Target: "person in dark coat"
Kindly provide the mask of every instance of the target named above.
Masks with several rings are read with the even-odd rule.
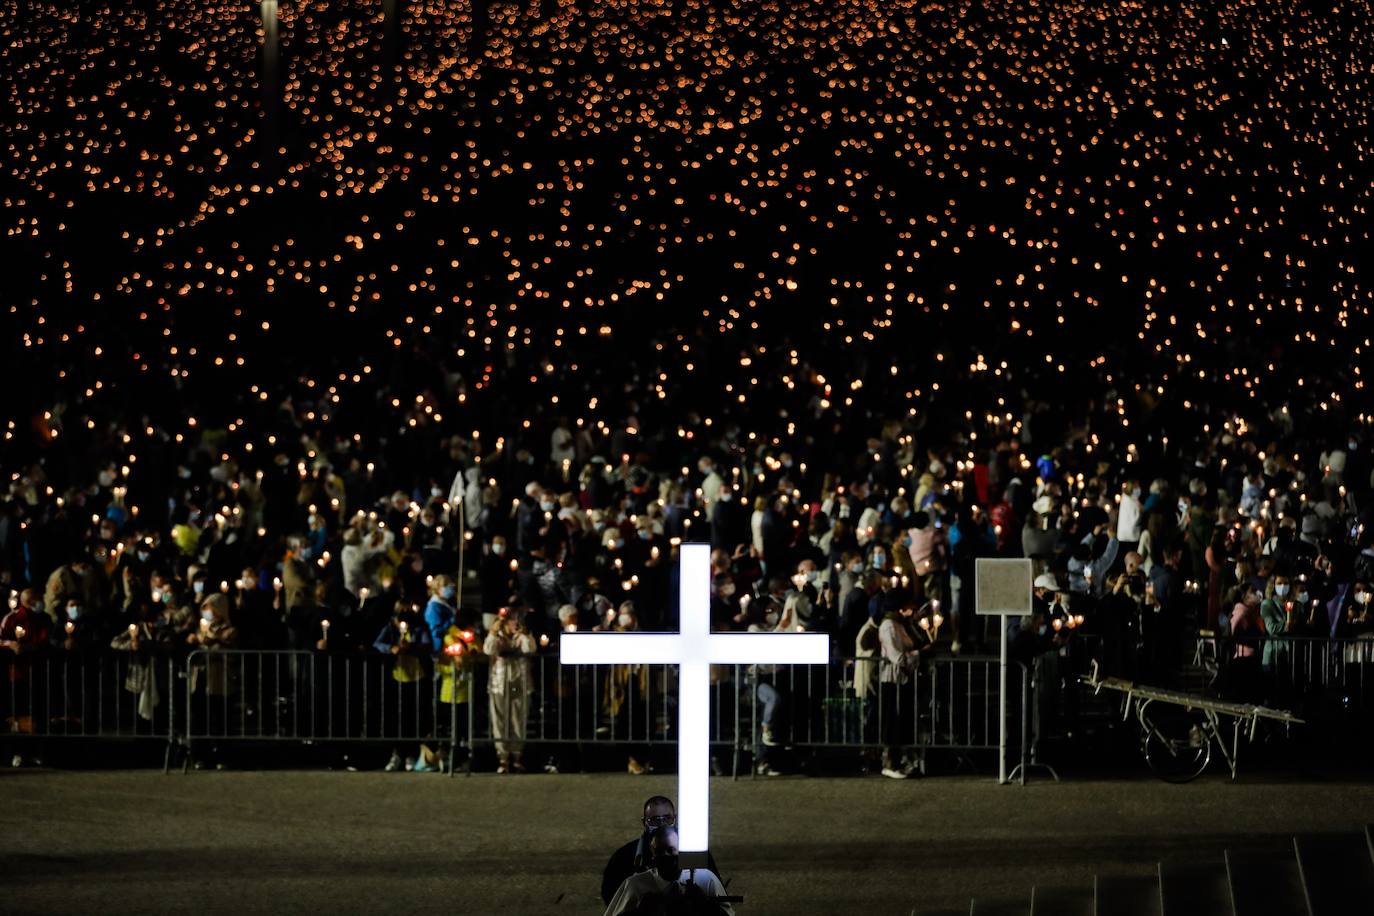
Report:
[[[660,827],[677,825],[674,803],[664,796],[652,796],[644,802],[641,822],[644,828],[640,836],[616,850],[609,860],[603,872],[601,895],[604,903],[608,905],[626,878],[649,867],[648,838],[651,831]],[[714,859],[708,851],[708,868],[719,877],[720,872]]]

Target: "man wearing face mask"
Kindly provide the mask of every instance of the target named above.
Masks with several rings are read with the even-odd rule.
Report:
[[[655,795],[646,800],[643,806],[641,822],[643,829],[641,834],[621,847],[612,855],[603,872],[601,895],[604,904],[609,905],[624,881],[633,875],[650,867],[652,857],[650,853],[649,844],[653,831],[665,827],[676,826],[675,808],[671,800],[663,796]],[[713,856],[707,852],[707,869],[718,876],[719,870]]]
[[[624,881],[607,907],[604,916],[656,913],[673,914],[704,914],[734,916],[731,904],[716,900],[725,896],[725,889],[716,875],[708,868],[682,869],[679,865],[677,828],[664,825],[651,831],[648,842],[651,868],[631,876]]]
[[[91,562],[86,556],[78,556],[69,563],[61,566],[52,572],[46,583],[44,607],[59,625],[65,621],[60,616],[70,600],[75,599],[77,603],[85,608],[95,610],[97,602],[97,590]]]

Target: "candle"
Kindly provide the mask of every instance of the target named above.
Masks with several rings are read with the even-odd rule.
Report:
[[[17,641],[21,641],[24,639],[26,632],[25,628],[22,626],[16,626],[15,632],[15,636]]]
[[[549,644],[549,638],[547,634],[542,634],[539,639],[539,645],[542,647],[547,647]]]
[[[229,590],[229,584],[227,580],[221,580],[220,587],[220,592],[227,594]]]
[[[136,637],[137,631],[137,624],[130,624],[128,627],[128,633],[131,640]]]
[[[275,591],[281,591],[283,587],[283,583],[280,577],[274,577],[273,582],[273,587]]]
[[[407,636],[409,630],[409,626],[407,622],[403,621],[399,623],[399,630],[401,635],[403,639]]]
[[[208,633],[210,629],[211,624],[210,620],[202,618],[200,622],[200,629],[203,634]]]
[[[944,619],[943,616],[938,613],[935,613],[932,618],[934,627],[937,631],[942,624]]]
[[[1053,628],[1057,631],[1061,630],[1063,623],[1063,619],[1056,618],[1053,622]]]
[[[74,633],[75,625],[73,621],[68,621],[65,625],[65,631],[68,636],[70,636]]]

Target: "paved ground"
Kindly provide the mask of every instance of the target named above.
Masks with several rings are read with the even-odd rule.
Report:
[[[200,912],[211,913],[587,914],[601,912],[596,888],[608,852],[635,833],[636,808],[645,795],[674,790],[671,776],[580,775],[507,777],[293,771],[200,773],[167,776],[149,771],[77,772],[0,770],[0,910],[8,914]],[[970,895],[1027,894],[1032,883],[1089,886],[1092,874],[1146,874],[1161,856],[1219,857],[1224,847],[1282,844],[1292,832],[1356,829],[1374,813],[1374,784],[1251,779],[1235,785],[1216,777],[1181,787],[1140,779],[1000,787],[983,776],[895,782],[878,778],[714,780],[714,848],[734,892],[746,894],[743,916],[824,913],[907,914],[966,913]]]

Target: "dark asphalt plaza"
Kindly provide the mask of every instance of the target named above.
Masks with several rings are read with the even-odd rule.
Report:
[[[154,771],[70,772],[7,770],[0,774],[3,862],[0,910],[8,914],[200,912],[209,913],[591,914],[602,911],[597,894],[600,870],[611,850],[635,834],[637,805],[650,793],[675,791],[672,776],[577,775],[504,777],[293,771],[163,774]],[[1092,874],[1148,874],[1160,857],[1220,858],[1223,848],[1286,848],[1293,831],[1332,832],[1357,828],[1374,813],[1374,784],[1248,778],[1236,784],[1211,776],[1177,787],[1144,778],[1000,786],[986,776],[900,781],[871,778],[713,780],[713,846],[733,892],[747,896],[741,914],[966,914],[970,895],[1028,894],[1031,884],[1090,886]]]

